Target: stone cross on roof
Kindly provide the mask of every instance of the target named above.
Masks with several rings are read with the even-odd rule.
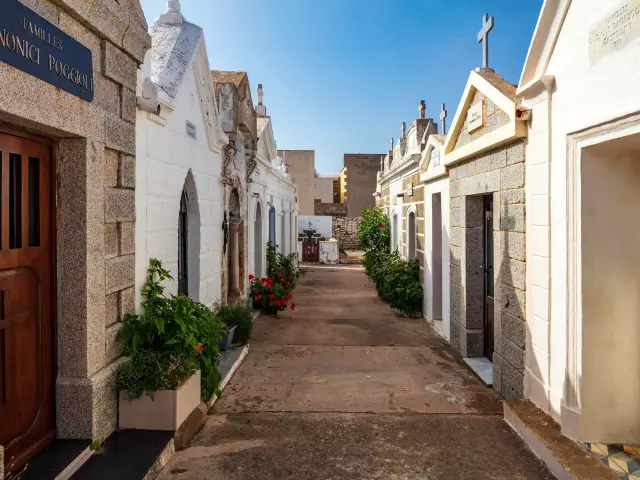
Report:
[[[446,123],[447,113],[448,113],[445,107],[445,106],[444,102],[441,107],[440,120],[441,120],[442,130],[442,134],[446,136]]]
[[[489,68],[489,46],[488,41],[489,37],[489,33],[494,27],[494,17],[489,17],[487,13],[483,17],[483,25],[481,29],[478,34],[478,43],[483,43],[483,63],[482,68]]]
[[[391,145],[390,152],[392,152],[394,147],[394,139],[395,138],[391,137]]]
[[[426,117],[426,104],[425,100],[421,100],[419,106],[420,119],[425,119]]]

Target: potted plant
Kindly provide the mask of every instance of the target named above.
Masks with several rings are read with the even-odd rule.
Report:
[[[236,325],[231,326],[225,321],[226,330],[222,338],[219,343],[219,349],[222,353],[226,351],[231,347],[237,327]]]
[[[128,428],[158,430],[175,430],[202,401],[208,401],[214,393],[219,393],[220,374],[217,367],[220,354],[218,344],[224,333],[223,321],[210,308],[185,296],[165,296],[162,281],[172,278],[158,260],[152,258],[143,292],[143,315],[126,315],[117,339],[124,342],[124,355],[130,359],[118,370],[117,385],[120,392],[119,421],[120,428]]]
[[[226,347],[230,346],[234,341],[243,345],[248,343],[253,325],[253,310],[250,303],[247,301],[229,305],[225,305],[220,302],[215,303],[214,310],[221,319],[230,329],[230,337],[227,345],[222,345],[225,340],[221,341],[221,351],[224,351]]]

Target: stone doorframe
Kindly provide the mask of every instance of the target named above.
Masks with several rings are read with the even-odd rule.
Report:
[[[564,391],[561,406],[561,425],[563,435],[573,439],[579,439],[581,427],[582,393],[582,304],[582,276],[581,267],[582,251],[581,220],[581,166],[582,150],[588,147],[640,133],[640,114],[633,114],[576,132],[568,134],[567,139],[566,172],[567,206],[567,236],[566,240],[567,256],[567,300],[566,304],[567,332],[565,348],[566,355]]]

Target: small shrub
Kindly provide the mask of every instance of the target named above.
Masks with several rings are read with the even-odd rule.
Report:
[[[278,246],[268,242],[267,247],[267,278],[283,278],[292,285],[292,288],[295,289],[296,283],[300,276],[304,275],[304,270],[298,268],[298,258],[296,253],[292,253],[288,255],[283,255],[277,251]]]
[[[384,212],[382,208],[376,207],[368,207],[362,209],[362,219],[357,232],[359,241],[362,248],[367,252],[371,251],[388,252],[390,248],[391,238],[391,230],[389,217]]]
[[[165,296],[162,281],[172,278],[167,270],[163,268],[161,262],[151,258],[146,281],[143,291],[143,315],[126,315],[117,338],[125,344],[123,354],[131,359],[120,368],[117,378],[117,386],[133,400],[145,393],[151,396],[158,389],[176,389],[188,379],[194,370],[201,369],[201,396],[204,401],[208,401],[214,393],[219,393],[218,389],[221,378],[218,368],[220,354],[218,344],[226,329],[221,319],[208,307],[185,296]]]
[[[249,301],[232,305],[225,305],[218,301],[214,307],[217,314],[228,327],[237,326],[234,336],[234,340],[243,345],[247,344],[250,338],[253,325],[253,310]]]

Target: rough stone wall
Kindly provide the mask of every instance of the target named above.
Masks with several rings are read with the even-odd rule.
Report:
[[[362,217],[339,217],[333,216],[333,235],[338,241],[339,246],[341,250],[356,250],[360,247],[357,234],[358,225],[362,222]]]
[[[362,208],[374,206],[375,202],[373,194],[376,190],[377,180],[377,174],[380,169],[380,162],[383,154],[345,154],[344,157],[345,191],[345,200],[348,210],[348,215],[353,216],[359,216],[362,212]]]
[[[107,0],[98,0],[91,2],[32,0],[22,2],[92,51],[95,97],[91,104],[7,64],[0,63],[0,77],[3,81],[3,90],[0,96],[0,119],[50,137],[56,141],[57,191],[58,316],[57,345],[56,417],[58,438],[85,438],[103,439],[117,427],[117,397],[114,381],[119,362],[120,348],[115,341],[115,333],[123,315],[134,310],[135,253],[134,249],[135,213],[135,137],[137,68],[151,44],[144,16],[137,2],[128,2],[126,6]]]
[[[468,131],[468,119],[466,119],[456,142],[455,149],[463,146],[511,122],[511,118],[490,99],[480,92],[476,90],[471,106],[473,106],[480,102],[483,102],[484,125],[470,133]]]
[[[451,346],[464,357],[479,357],[484,355],[483,346],[484,290],[482,266],[484,262],[483,231],[484,226],[483,195],[493,194],[494,237],[494,283],[495,287],[494,324],[493,385],[506,399],[522,398],[525,349],[526,266],[525,261],[525,171],[524,141],[520,140],[450,168],[451,231],[450,235],[451,291]]]
[[[314,199],[314,216],[347,216],[348,212],[347,205],[340,203],[324,203],[319,199]]]

